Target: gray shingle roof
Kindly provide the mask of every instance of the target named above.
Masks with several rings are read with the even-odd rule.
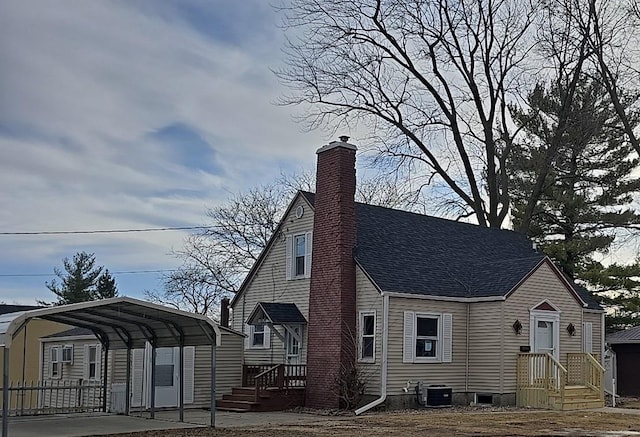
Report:
[[[636,326],[625,330],[616,332],[606,336],[606,342],[610,344],[631,343],[640,343],[640,326]]]
[[[533,249],[531,241],[524,235],[514,231],[495,229],[414,213],[360,203],[356,203],[357,241],[355,259],[382,291],[440,296],[456,298],[469,297],[476,298],[505,296],[546,257]],[[586,289],[577,290],[579,296],[594,309],[602,309]],[[314,193],[302,192],[312,206],[315,198]]]
[[[49,335],[43,338],[55,338],[75,336],[94,336],[93,332],[88,329],[79,327],[75,327],[67,330]]]
[[[28,311],[30,310],[42,308],[41,306],[23,305],[0,304],[0,314],[5,314],[17,312],[22,311]]]
[[[261,302],[256,305],[261,306],[266,316],[275,324],[307,324],[306,320],[298,308],[294,303],[277,303]]]

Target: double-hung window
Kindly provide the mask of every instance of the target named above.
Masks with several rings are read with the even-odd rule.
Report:
[[[264,329],[264,325],[254,325],[252,330],[251,337],[251,346],[254,347],[263,347],[264,345],[265,339],[264,341],[265,334]]]
[[[95,345],[85,345],[85,354],[84,361],[85,365],[84,374],[85,379],[100,379],[99,371],[100,355],[100,348],[97,344]]]
[[[311,262],[311,257],[312,235],[311,231],[306,233],[293,234],[286,236],[286,280],[305,278],[310,278]]]
[[[452,345],[453,323],[452,314],[444,313],[425,313],[410,311],[404,311],[404,318],[403,349],[403,363],[444,363],[452,361]]]
[[[416,315],[416,326],[415,349],[415,357],[430,357],[434,358],[438,356],[439,340],[439,328],[440,316],[428,316]]]
[[[246,324],[246,330],[247,336],[245,340],[245,349],[270,349],[270,334],[271,336],[270,328],[266,325],[262,324],[254,325],[250,325]]]
[[[359,322],[360,332],[360,355],[359,360],[362,362],[375,362],[375,312],[360,312]]]
[[[61,350],[60,346],[51,346],[50,351],[50,377],[56,379],[61,377]]]

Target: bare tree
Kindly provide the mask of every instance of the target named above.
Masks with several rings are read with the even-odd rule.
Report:
[[[505,163],[512,146],[512,134],[505,128],[509,126],[508,102],[516,98],[531,40],[528,35],[536,12],[529,2],[512,0],[488,1],[465,0],[293,0],[291,6],[284,9],[286,27],[297,32],[298,37],[290,41],[287,52],[288,66],[276,73],[291,88],[291,94],[283,99],[284,104],[305,104],[310,108],[304,119],[308,128],[323,126],[337,127],[344,123],[362,123],[373,132],[381,155],[425,168],[431,180],[438,183],[450,206],[461,216],[474,215],[481,226],[499,227],[507,215],[509,207],[508,180]]]

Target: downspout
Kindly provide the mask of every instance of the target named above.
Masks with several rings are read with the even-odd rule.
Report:
[[[382,352],[381,375],[381,389],[379,398],[366,405],[355,410],[355,414],[359,415],[381,404],[386,400],[387,394],[387,379],[388,357],[388,332],[389,310],[389,296],[383,294],[383,339]]]
[[[465,371],[465,395],[469,392],[469,344],[470,320],[470,304],[471,303],[467,302],[466,307],[466,348]]]

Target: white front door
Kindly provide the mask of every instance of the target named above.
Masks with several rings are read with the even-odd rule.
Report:
[[[554,320],[540,318],[536,317],[534,320],[533,353],[549,353],[557,359],[558,357],[558,342],[557,325],[558,321]]]
[[[155,378],[155,407],[173,407],[178,405],[179,379],[179,348],[156,348]]]
[[[300,325],[293,325],[286,328],[285,331],[285,352],[286,364],[300,364],[300,352],[301,334],[302,330]]]

